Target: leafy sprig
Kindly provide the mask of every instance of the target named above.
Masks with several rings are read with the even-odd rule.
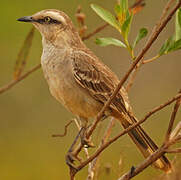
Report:
[[[123,40],[123,41],[111,37],[97,38],[95,43],[101,46],[113,45],[126,48],[129,52],[133,60],[134,60],[135,56],[134,55],[134,49],[139,42],[141,40],[147,36],[148,32],[149,31],[145,28],[140,28],[139,32],[134,41],[131,45],[128,39],[130,30],[131,30],[131,24],[133,19],[133,15],[132,11],[128,8],[128,0],[120,0],[120,2],[116,5],[114,9],[115,15],[112,14],[112,13],[105,9],[95,4],[92,4],[91,7],[101,18],[117,30],[119,31],[122,36]],[[164,42],[160,49],[158,53],[155,57],[154,60],[161,56],[178,50],[181,49],[181,8],[179,8],[176,13],[175,24],[175,33]]]
[[[124,41],[123,43],[122,41],[111,37],[99,38],[96,39],[96,43],[101,46],[114,45],[126,48],[129,52],[133,60],[135,58],[134,53],[134,49],[138,42],[146,36],[148,32],[146,28],[141,28],[138,34],[133,43],[133,45],[130,44],[128,39],[130,30],[131,30],[131,24],[133,19],[133,15],[132,11],[128,8],[128,0],[122,0],[115,6],[114,11],[115,9],[115,15],[101,7],[95,4],[92,4],[91,7],[101,18],[113,27],[120,32]]]

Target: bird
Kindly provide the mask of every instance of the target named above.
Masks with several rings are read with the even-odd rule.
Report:
[[[91,118],[95,118],[101,110],[108,99],[109,99],[119,82],[119,79],[114,72],[99,59],[83,42],[80,37],[78,32],[69,16],[62,11],[54,9],[44,9],[30,16],[25,16],[18,19],[18,21],[32,23],[42,36],[42,42],[43,50],[41,58],[41,64],[45,78],[48,84],[50,92],[55,99],[60,102],[63,106],[80,119],[82,127],[86,127]],[[106,111],[105,115],[116,118],[121,124],[123,128],[127,128],[138,120],[127,112],[132,112],[132,110],[126,90],[122,87]],[[136,127],[127,133],[145,158],[153,154],[158,148],[154,142],[141,126]],[[169,173],[172,168],[170,162],[164,154],[157,160],[153,164],[154,167]],[[85,139],[84,143],[89,145],[89,141]]]

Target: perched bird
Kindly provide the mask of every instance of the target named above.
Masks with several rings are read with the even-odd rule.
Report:
[[[41,58],[41,63],[44,75],[48,83],[51,94],[69,110],[75,115],[79,117],[82,123],[82,127],[86,127],[87,123],[90,118],[95,118],[105,103],[109,98],[119,82],[118,77],[104,64],[95,55],[90,49],[88,49],[82,41],[70,18],[63,12],[55,9],[46,9],[48,10],[43,10],[31,16],[26,16],[18,19],[18,21],[28,22],[33,24],[38,29],[42,36],[43,52]],[[105,113],[119,120],[123,127],[126,128],[137,121],[134,117],[129,115],[131,108],[126,91],[122,88],[117,95]],[[153,141],[139,125],[128,133],[131,138],[143,155],[146,158],[158,149],[157,145]],[[168,159],[164,155],[152,164],[156,167],[167,172],[171,170],[171,165]],[[87,139],[87,144],[89,143]]]

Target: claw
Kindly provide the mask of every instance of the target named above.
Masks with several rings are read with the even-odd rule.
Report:
[[[74,169],[77,170],[77,169],[74,164],[74,162],[76,159],[73,153],[72,152],[68,152],[66,155],[65,160],[66,158],[66,163],[69,167]]]
[[[132,165],[130,172],[130,173],[132,176],[135,170],[135,167],[133,166]]]
[[[80,134],[81,143],[85,148],[94,147],[96,146],[91,142],[91,140],[86,137],[87,135],[87,129],[89,128],[82,127]]]
[[[84,137],[82,137],[81,140],[81,144],[86,148],[92,147],[91,148],[95,147],[95,145],[88,139]]]

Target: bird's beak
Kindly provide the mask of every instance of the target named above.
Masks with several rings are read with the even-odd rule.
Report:
[[[17,21],[28,22],[33,22],[34,21],[32,17],[33,16],[24,16],[26,17],[22,17],[18,19],[17,20]]]

